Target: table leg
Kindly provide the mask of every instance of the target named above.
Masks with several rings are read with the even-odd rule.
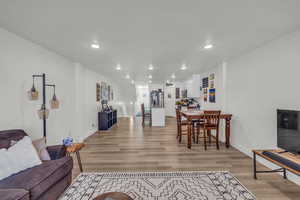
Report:
[[[208,140],[209,140],[209,144],[211,144],[212,141],[211,130],[207,130]]]
[[[257,153],[253,152],[253,175],[254,179],[257,179],[257,175],[256,172],[257,174],[256,165],[256,154]]]
[[[83,172],[81,160],[79,151],[76,151],[76,154],[78,162],[79,168],[80,168],[80,172]]]
[[[226,138],[226,147],[229,148],[230,146],[230,136],[231,132],[230,134],[231,129],[230,131],[231,126],[230,128],[231,124],[231,119],[226,118],[225,120],[226,122],[225,134]]]
[[[192,123],[189,119],[188,124],[188,139],[187,146],[190,150],[191,149],[192,137]]]
[[[195,123],[192,123],[192,132],[193,142],[194,144],[196,140],[195,139]]]

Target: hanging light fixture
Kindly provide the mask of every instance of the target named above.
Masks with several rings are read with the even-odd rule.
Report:
[[[39,96],[39,93],[36,89],[34,83],[34,76],[33,79],[33,84],[31,89],[27,92],[28,96],[28,99],[32,101],[38,100]]]
[[[48,119],[49,115],[49,111],[50,110],[46,109],[45,104],[42,104],[41,109],[40,108],[37,112],[40,119]]]
[[[51,109],[58,109],[60,104],[60,103],[56,96],[55,89],[55,85],[53,85],[54,89],[54,93],[52,99],[50,101],[50,105]]]

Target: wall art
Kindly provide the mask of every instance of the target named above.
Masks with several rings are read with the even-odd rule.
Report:
[[[215,103],[216,101],[216,89],[214,88],[210,89],[209,90],[209,102],[211,103]]]
[[[99,83],[96,83],[96,102],[99,102],[101,98],[101,87]]]
[[[178,99],[180,98],[180,88],[176,88],[176,96],[175,94],[177,100]]]
[[[202,79],[202,88],[208,88],[209,84],[209,79],[210,78],[206,77]]]

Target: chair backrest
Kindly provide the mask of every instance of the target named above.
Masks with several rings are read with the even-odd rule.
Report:
[[[144,118],[145,112],[145,108],[144,104],[141,104],[141,113]]]
[[[196,109],[198,107],[196,106],[188,106],[187,109],[189,110]]]
[[[176,109],[176,116],[177,124],[180,125],[181,123],[181,117],[180,110],[178,109]]]
[[[211,110],[205,110],[204,113],[204,117],[206,121],[206,123],[209,123],[207,124],[212,125],[216,127],[217,128],[219,127],[220,117],[221,111]]]

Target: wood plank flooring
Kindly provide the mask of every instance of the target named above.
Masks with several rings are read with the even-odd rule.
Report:
[[[233,148],[226,149],[222,144],[220,151],[216,150],[215,146],[208,147],[208,151],[204,151],[203,144],[193,145],[191,150],[186,148],[186,135],[181,144],[178,144],[176,137],[176,122],[175,118],[167,118],[166,127],[161,128],[145,126],[145,129],[141,125],[141,120],[138,118],[120,118],[118,124],[108,131],[98,132],[91,136],[85,141],[86,146],[81,152],[82,163],[85,172],[120,171],[173,171],[180,170],[225,171],[229,171],[236,177],[253,193],[256,195],[257,199],[270,200],[300,200],[300,186],[282,178],[282,176],[275,174],[258,174],[258,180],[252,179],[252,160],[244,154]],[[79,171],[76,159],[74,159],[75,167],[74,165],[73,176],[76,177],[79,173]],[[268,169],[258,163],[258,169],[263,170]]]

